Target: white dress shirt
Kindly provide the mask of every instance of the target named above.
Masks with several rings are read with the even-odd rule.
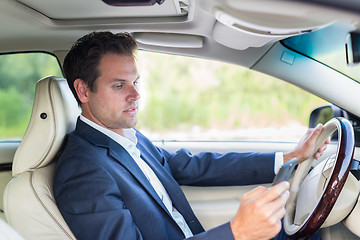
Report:
[[[284,163],[283,152],[276,152],[275,155],[274,170],[274,172],[276,175]]]
[[[95,123],[89,120],[81,114],[80,116],[80,120],[92,127],[103,133],[121,145],[129,154],[134,160],[142,171],[154,189],[157,194],[164,204],[166,208],[176,222],[183,232],[186,238],[193,236],[193,235],[190,229],[182,215],[177,210],[173,205],[171,200],[166,190],[161,182],[153,171],[148,165],[140,156],[140,151],[136,148],[137,140],[135,133],[135,130],[131,128],[123,130],[124,136],[118,134]]]

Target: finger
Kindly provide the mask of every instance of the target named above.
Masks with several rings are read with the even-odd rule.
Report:
[[[268,218],[266,218],[267,226],[270,227],[273,234],[273,237],[277,235],[280,231],[282,227],[281,219],[285,216],[286,212],[285,208],[283,207],[277,211],[270,214]],[[267,229],[268,231],[270,230],[268,229]]]
[[[266,208],[272,209],[274,214],[279,211],[283,208],[284,208],[286,203],[288,200],[290,196],[290,192],[287,190],[276,199],[270,202],[266,205]]]
[[[242,200],[245,201],[252,198],[258,197],[269,189],[266,188],[261,186],[258,187],[246,193],[242,196]]]
[[[259,203],[262,204],[266,204],[275,200],[281,197],[285,192],[289,190],[289,182],[285,181],[284,181],[277,184],[272,187],[266,192],[260,196],[259,197]]]
[[[314,156],[315,159],[317,160],[321,157],[323,153],[327,148],[327,146],[330,142],[330,138],[327,138],[323,145],[319,148]]]
[[[331,140],[329,136],[325,141],[321,147],[325,147],[325,150],[328,144],[329,144]]]
[[[275,185],[269,189],[270,193],[274,192],[278,193],[279,196],[283,194],[284,192],[289,190],[290,185],[288,181],[283,181]]]
[[[281,219],[285,214],[285,205],[290,195],[289,191],[285,191],[280,197],[266,204],[262,207],[262,211],[265,217],[269,219],[274,222],[278,221],[282,220]]]
[[[320,134],[323,128],[323,126],[320,122],[312,132],[309,137],[309,140],[315,140]]]
[[[274,212],[272,215],[274,221],[280,221],[281,223],[281,219],[285,216],[286,212],[285,206],[282,206],[282,207],[278,209],[275,211]]]
[[[326,150],[327,146],[328,145],[322,145],[318,150],[317,152],[321,154]]]
[[[286,212],[286,211],[285,207],[283,207],[277,211],[273,213],[272,217],[272,221],[276,222],[276,226],[280,228],[279,232],[281,229],[281,219],[285,216]]]
[[[321,153],[319,152],[314,155],[315,160],[317,160],[323,155],[322,151]]]

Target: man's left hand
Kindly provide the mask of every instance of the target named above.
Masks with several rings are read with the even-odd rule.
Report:
[[[318,124],[315,129],[309,129],[300,141],[297,146],[293,151],[286,153],[284,153],[284,163],[294,158],[298,159],[297,163],[300,163],[307,159],[311,157],[311,154],[313,154],[315,150],[315,144],[316,140],[322,131],[323,127],[323,125],[322,124]],[[329,137],[325,142],[317,151],[313,156],[316,160],[321,156],[326,148],[330,141]]]

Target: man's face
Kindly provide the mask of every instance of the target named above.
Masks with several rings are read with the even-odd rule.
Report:
[[[82,105],[82,114],[89,119],[102,126],[120,134],[123,134],[123,128],[130,128],[135,126],[137,122],[137,117],[138,101],[140,97],[137,86],[137,82],[139,77],[134,58],[133,56],[126,56],[114,54],[105,54],[101,60],[98,68],[101,75],[96,80],[94,89],[94,93],[86,86],[86,101]]]

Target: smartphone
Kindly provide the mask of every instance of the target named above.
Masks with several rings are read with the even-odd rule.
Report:
[[[295,159],[292,159],[287,162],[282,166],[277,174],[274,179],[272,185],[275,185],[283,181],[288,181],[290,178],[292,174],[295,169],[296,164],[297,160],[297,158],[293,158]]]

